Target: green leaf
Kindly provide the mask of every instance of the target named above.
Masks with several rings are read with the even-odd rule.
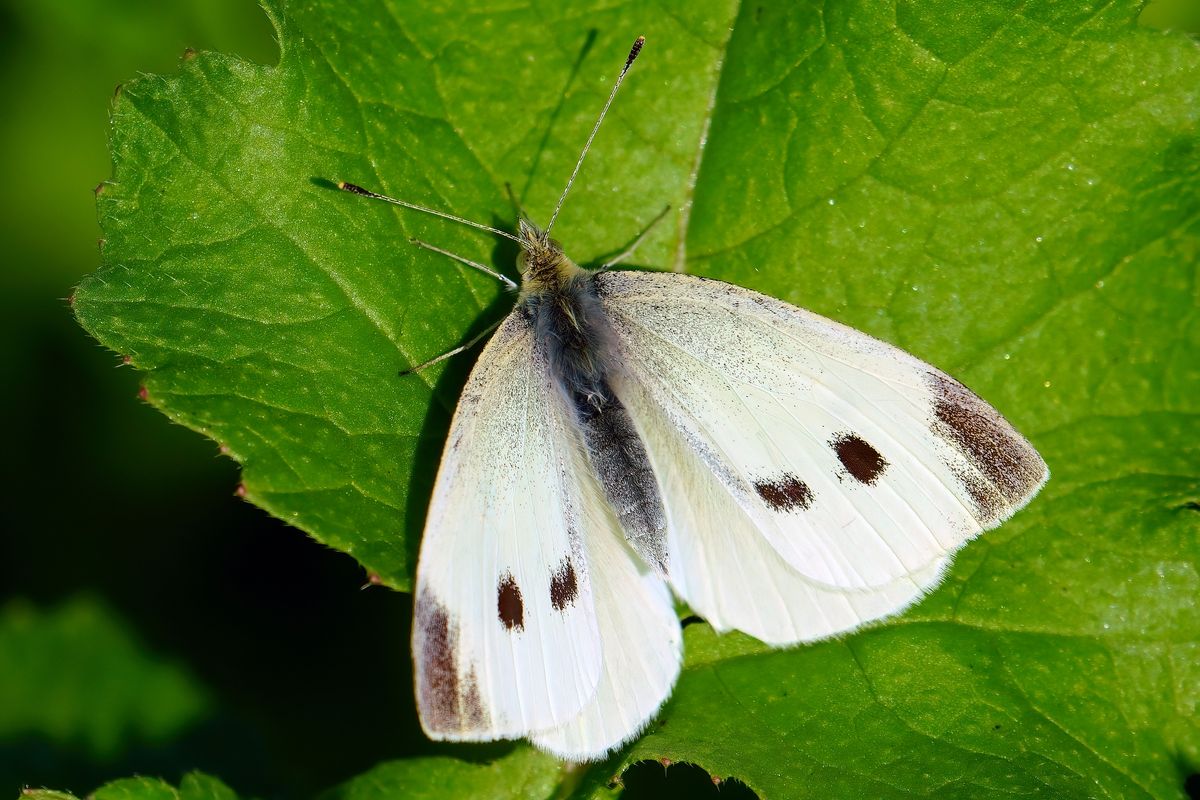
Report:
[[[102,268],[77,289],[74,308],[85,328],[145,372],[146,398],[177,420],[215,438],[243,465],[245,497],[352,556],[393,587],[408,588],[429,489],[452,407],[468,363],[401,377],[398,371],[445,350],[504,311],[510,301],[492,281],[407,243],[414,234],[477,260],[492,261],[495,241],[464,229],[331,190],[313,178],[345,179],[484,221],[513,222],[503,182],[512,180],[535,218],[546,219],[629,45],[640,31],[658,42],[596,141],[596,152],[558,223],[578,260],[617,250],[669,202],[684,207],[713,91],[729,12],[634,21],[614,12],[583,19],[561,8],[562,19],[521,14],[469,15],[410,9],[399,21],[383,5],[342,6],[330,3],[272,8],[283,53],[277,69],[203,52],[170,79],[153,76],[126,84],[113,109],[114,176],[97,199],[106,241]],[[671,261],[678,219],[662,227],[643,255],[653,263]],[[593,25],[600,30],[573,78],[569,77]],[[535,21],[546,41],[532,48],[528,36]],[[505,269],[512,270],[512,251],[502,248]]]
[[[400,798],[415,800],[453,797],[462,800],[542,800],[561,796],[580,775],[579,770],[563,766],[557,759],[525,746],[519,746],[509,754],[490,763],[478,764],[445,757],[418,758],[384,763],[322,795],[323,800],[363,800]],[[217,779],[194,771],[185,776],[177,790],[162,780],[141,777],[117,780],[106,784],[91,795],[94,800],[237,800],[237,795]],[[22,794],[23,800],[74,800],[71,794],[41,789],[29,789]]]
[[[99,130],[115,82],[139,71],[173,69],[186,43],[216,43],[241,53],[262,56],[274,52],[262,12],[244,0],[179,0],[167,5],[135,0],[76,0],[66,3],[4,3],[8,59],[4,94],[7,112],[0,121],[0,145],[6,152],[22,154],[7,164],[6,179],[23,190],[1,197],[0,236],[5,242],[11,264],[38,263],[38,269],[5,269],[3,289],[10,304],[6,313],[28,313],[28,307],[64,293],[64,287],[84,273],[94,259],[96,231],[91,197],[80,184],[81,179],[94,184],[105,175],[106,147]],[[28,351],[27,335],[18,338],[14,327],[12,354],[4,352],[6,364]]]
[[[1192,40],[1135,27],[1139,6],[1131,1],[1034,4],[899,1],[893,4],[691,4],[670,14],[625,7],[406,8],[402,16],[383,4],[270,4],[283,52],[278,68],[202,53],[173,77],[131,82],[113,108],[114,177],[100,198],[105,265],[76,292],[76,314],[92,334],[144,370],[148,399],[173,418],[218,440],[243,464],[246,497],[361,562],[393,587],[406,588],[448,417],[469,365],[460,360],[405,378],[396,372],[465,340],[506,311],[510,303],[489,280],[406,243],[412,235],[513,273],[507,244],[437,220],[332,191],[317,178],[343,179],[495,225],[512,224],[503,182],[512,181],[534,220],[545,220],[633,36],[649,39],[554,230],[579,262],[618,250],[669,202],[675,211],[638,254],[645,266],[688,269],[762,290],[876,334],[957,375],[1005,413],[1042,450],[1054,477],[1030,509],[966,549],[944,587],[899,620],[834,641],[781,652],[689,625],[685,673],[658,724],[626,754],[595,770],[596,785],[636,759],[665,757],[741,778],[762,796],[973,796],[1000,791],[1068,796],[1179,796],[1186,773],[1200,769],[1200,620],[1192,607],[1200,585],[1197,260],[1200,171],[1196,133],[1200,67]]]
[[[199,772],[193,772],[184,776],[177,790],[161,780],[146,778],[131,778],[114,781],[105,785],[92,794],[93,800],[237,800],[237,795],[218,779]]]
[[[490,763],[476,764],[446,757],[419,758],[385,762],[323,795],[322,800],[388,800],[401,797],[407,800],[434,800],[453,797],[457,800],[541,800],[558,796],[564,780],[569,780],[572,772],[556,759],[526,746],[519,746],[510,754]]]
[[[219,780],[199,772],[190,772],[182,778],[178,790],[160,779],[144,777],[120,779],[106,784],[89,795],[89,800],[237,800],[237,795]],[[22,800],[73,800],[74,796],[68,793],[39,789],[28,789],[22,793]]]
[[[9,742],[24,736],[44,736],[60,748],[81,748],[94,759],[108,758],[132,744],[162,743],[200,721],[210,710],[210,698],[187,672],[150,654],[106,607],[93,599],[77,598],[50,612],[40,611],[21,601],[12,601],[0,610],[0,739]]]

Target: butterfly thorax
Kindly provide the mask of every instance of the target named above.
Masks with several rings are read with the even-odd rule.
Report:
[[[537,339],[543,347],[555,381],[573,403],[582,401],[599,408],[609,394],[606,383],[612,344],[609,324],[598,299],[591,273],[577,265],[564,254],[560,244],[523,219],[519,228],[522,250],[519,259],[522,281],[518,304],[535,326]]]

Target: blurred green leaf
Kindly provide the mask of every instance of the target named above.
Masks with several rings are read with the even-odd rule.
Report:
[[[71,283],[95,264],[98,232],[91,189],[107,175],[109,160],[102,138],[114,85],[140,71],[172,70],[187,47],[219,46],[255,60],[273,60],[274,51],[262,13],[253,0],[175,0],[167,5],[149,0],[75,0],[45,3],[26,0],[0,0],[0,42],[0,97],[7,112],[0,118],[0,147],[13,156],[5,161],[5,177],[14,188],[1,197],[0,234],[8,247],[13,269],[5,269],[0,280],[9,294],[15,288],[37,298],[66,296]]]
[[[386,762],[323,795],[321,800],[389,800],[396,797],[411,800],[435,800],[439,798],[455,798],[459,800],[539,800],[558,797],[564,779],[569,779],[570,771],[556,759],[526,746],[518,746],[512,753],[490,763],[476,764],[445,757],[432,757]]]
[[[323,795],[323,800],[370,800],[377,798],[416,800],[453,797],[459,800],[538,800],[555,797],[574,772],[552,757],[520,745],[510,754],[490,763],[478,764],[442,757],[421,758],[384,763]],[[197,772],[185,775],[177,790],[159,779],[138,777],[118,780],[107,784],[90,795],[95,800],[236,800],[237,795],[217,779]],[[73,800],[73,795],[49,790],[29,789],[21,797],[31,800]]]
[[[109,783],[94,792],[91,796],[94,800],[237,800],[237,795],[218,779],[199,772],[191,772],[183,777],[177,790],[159,779],[137,777],[119,780]]]
[[[149,653],[105,606],[89,598],[78,598],[52,611],[41,611],[21,601],[11,601],[0,612],[0,739],[11,742],[19,736],[41,735],[63,748],[80,747],[96,758],[110,757],[132,743],[163,742],[201,720],[209,711],[210,701],[206,693],[186,671]]]
[[[405,243],[413,235],[512,271],[509,247],[445,223],[333,192],[317,178],[343,179],[497,225],[512,224],[502,184],[513,181],[534,219],[545,219],[633,35],[649,41],[556,228],[578,261],[617,250],[668,202],[677,210],[639,255],[648,266],[679,267],[757,288],[879,335],[962,377],[1033,439],[1055,475],[1034,506],[966,550],[945,587],[899,621],[835,641],[782,652],[690,625],[685,673],[659,724],[628,753],[592,773],[597,785],[635,759],[665,757],[743,779],[762,796],[972,796],[1001,791],[1073,796],[1179,796],[1187,771],[1200,769],[1198,570],[1200,343],[1196,288],[1200,63],[1188,38],[1137,28],[1135,2],[1023,5],[901,1],[895,4],[697,5],[669,16],[630,8],[406,10],[402,18],[383,5],[272,5],[283,54],[278,69],[202,53],[176,76],[131,82],[115,106],[115,174],[99,200],[107,244],[104,267],[78,289],[76,311],[90,332],[145,371],[149,399],[173,418],[224,443],[244,467],[246,497],[359,560],[393,587],[408,587],[425,503],[453,402],[469,365],[400,378],[397,371],[469,337],[509,307],[492,283]]]
[[[1188,32],[1194,35],[1200,32],[1200,5],[1190,0],[1148,0],[1139,18],[1139,24],[1162,29]]]
[[[237,795],[217,779],[199,772],[190,772],[182,778],[178,789],[159,779],[143,777],[126,778],[110,782],[89,795],[89,800],[237,800]],[[28,789],[22,793],[22,800],[74,800],[74,796],[68,793],[39,789]]]

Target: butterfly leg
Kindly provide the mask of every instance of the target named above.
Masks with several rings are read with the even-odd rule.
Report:
[[[515,282],[502,274],[484,265],[415,238],[409,241],[415,245],[439,253],[486,274],[500,281],[509,289],[516,290],[518,286]]]
[[[660,221],[662,221],[670,211],[670,206],[668,205],[651,221],[626,249],[602,265],[597,271],[604,271],[623,262],[631,256]]]
[[[518,219],[524,218],[528,219],[522,204],[520,200],[515,193],[511,184],[506,181],[505,188],[508,199]]]
[[[440,362],[469,349],[486,337],[493,333],[502,322],[504,318],[501,319],[490,325],[484,330],[466,343],[420,364],[402,371],[398,374],[402,376],[412,374]]]

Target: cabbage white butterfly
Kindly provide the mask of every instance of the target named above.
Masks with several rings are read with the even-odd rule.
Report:
[[[1048,479],[1048,469],[1034,448],[984,401],[938,369],[863,333],[750,290],[685,274],[581,270],[549,234],[602,120],[644,41],[637,39],[544,231],[521,217],[516,235],[342,183],[339,188],[485,229],[517,241],[522,279],[515,308],[496,328],[463,389],[439,469],[420,550],[413,641],[418,706],[423,729],[434,739],[471,741],[521,737],[570,761],[598,759],[639,733],[667,698],[681,668],[681,633],[671,591],[719,631],[738,629],[777,647],[819,639],[901,611],[936,585],[956,549],[1022,508]],[[485,266],[418,242],[516,287],[515,283]]]

